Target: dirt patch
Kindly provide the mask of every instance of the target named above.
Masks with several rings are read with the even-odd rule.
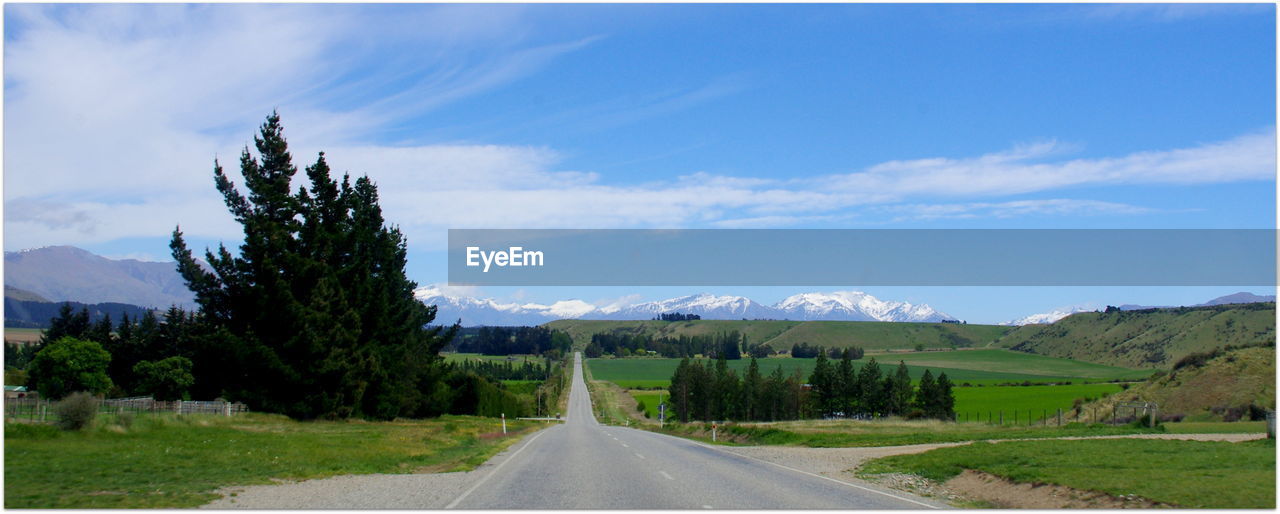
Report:
[[[1172,506],[1136,496],[1115,496],[1101,492],[1081,490],[1049,484],[1016,483],[995,475],[969,470],[965,471],[941,485],[949,497],[961,496],[988,503],[1000,508],[1055,509],[1099,508],[1108,509],[1135,508],[1167,508]]]

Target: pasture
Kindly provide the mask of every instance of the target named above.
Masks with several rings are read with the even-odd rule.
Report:
[[[965,383],[991,385],[1024,381],[1046,383],[1072,382],[1076,384],[1121,379],[1140,379],[1151,372],[1106,366],[996,349],[986,350],[898,353],[874,355],[869,354],[861,360],[854,361],[855,367],[861,367],[866,360],[875,358],[885,374],[892,372],[900,360],[906,363],[913,380],[918,380],[926,368],[936,376],[944,371],[956,385]],[[663,358],[603,358],[586,360],[597,380],[611,381],[625,388],[657,388],[666,387],[680,360]],[[787,377],[798,369],[806,380],[813,368],[816,359],[795,359],[782,357],[758,360],[762,375],[768,375],[780,366]],[[728,366],[741,376],[749,365],[749,359],[728,361]]]
[[[6,327],[4,330],[4,341],[15,343],[30,343],[39,341],[43,333],[43,329],[31,328],[12,328]]]
[[[1276,507],[1275,484],[1276,447],[1273,440],[1258,440],[1238,443],[1199,441],[1114,439],[1108,440],[977,442],[969,445],[937,449],[923,453],[882,458],[863,464],[858,473],[865,476],[886,473],[908,473],[943,482],[967,469],[987,472],[1019,483],[1054,484],[1085,490],[1101,491],[1115,496],[1134,495],[1183,508],[1231,508],[1272,509]]]

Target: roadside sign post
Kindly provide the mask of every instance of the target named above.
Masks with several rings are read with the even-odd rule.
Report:
[[[712,442],[716,442],[717,438],[716,437],[716,432],[717,426],[713,421],[712,426]]]
[[[505,420],[505,413],[501,413],[502,423],[502,428],[503,434],[507,434],[507,426]]]
[[[660,427],[665,427],[665,418],[666,404],[659,402],[659,409]]]

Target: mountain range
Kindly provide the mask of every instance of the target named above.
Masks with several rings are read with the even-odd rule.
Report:
[[[73,246],[51,246],[35,249],[4,253],[4,280],[7,295],[10,287],[23,290],[53,302],[74,301],[88,304],[105,303],[121,303],[161,309],[174,305],[190,308],[194,306],[194,297],[176,271],[174,263],[150,262],[131,259],[115,260],[106,258]]]
[[[926,305],[881,300],[865,293],[854,291],[818,292],[793,295],[771,306],[767,306],[742,296],[720,296],[705,293],[630,305],[614,305],[598,306],[579,300],[563,300],[548,305],[532,303],[504,303],[491,299],[449,294],[438,286],[428,286],[417,289],[415,296],[425,303],[438,306],[437,321],[447,323],[460,319],[464,325],[524,325],[539,324],[559,319],[618,320],[648,320],[664,313],[696,314],[703,319],[731,320],[750,319],[917,322],[939,322],[955,319]]]
[[[1051,324],[1072,314],[1080,312],[1092,312],[1097,309],[1082,307],[1076,307],[1065,309],[1058,309],[1050,312],[1030,315],[1022,318],[1005,322],[998,324],[1009,326],[1017,326],[1037,324]],[[1233,304],[1240,304],[1277,301],[1275,295],[1258,295],[1247,292],[1240,292],[1215,298],[1204,303],[1182,307],[1202,307]],[[1174,306],[1147,306],[1131,304],[1118,305],[1118,309],[1127,311],[1161,308],[1170,308]]]
[[[793,295],[773,305],[765,305],[745,297],[701,294],[635,304],[596,305],[580,300],[563,300],[548,304],[501,302],[493,299],[451,294],[439,287],[427,286],[415,290],[416,298],[439,307],[437,321],[447,323],[461,319],[464,325],[533,325],[559,319],[647,320],[664,313],[696,314],[705,319],[763,319],[922,322],[938,322],[954,318],[927,305],[885,300],[857,291],[816,292]],[[163,309],[175,305],[186,308],[194,308],[193,297],[171,262],[150,262],[131,259],[113,260],[72,246],[52,246],[42,248],[5,253],[4,281],[6,298],[17,301],[58,303],[68,301],[90,304],[113,303]],[[1018,325],[1051,323],[1083,309],[1068,309],[1032,315],[1001,324]],[[1242,292],[1214,299],[1201,305],[1274,301],[1276,296],[1262,296]],[[1121,305],[1123,311],[1152,308],[1138,305]]]

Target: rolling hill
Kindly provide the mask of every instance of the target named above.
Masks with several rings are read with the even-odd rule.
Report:
[[[1003,326],[945,323],[904,323],[836,321],[730,320],[706,320],[675,322],[654,321],[559,320],[544,324],[549,328],[565,331],[573,338],[576,347],[585,347],[593,334],[612,333],[648,334],[657,337],[672,337],[701,335],[732,331],[738,331],[746,336],[749,344],[765,343],[777,350],[784,351],[799,343],[838,348],[857,346],[867,350],[911,349],[918,345],[928,348],[973,347],[985,346],[995,341],[1011,329]]]
[[[1146,381],[1098,402],[1095,406],[1102,412],[1109,412],[1113,403],[1131,401],[1152,401],[1159,405],[1160,412],[1166,415],[1183,415],[1193,419],[1234,419],[1247,414],[1249,404],[1274,410],[1276,397],[1276,353],[1274,348],[1257,347],[1238,349],[1212,354],[1205,360],[1157,375]]]
[[[1225,346],[1274,346],[1276,337],[1275,316],[1275,302],[1104,312],[1077,313],[1049,325],[1029,325],[1016,328],[999,339],[997,345],[1019,351],[1109,365],[1139,368],[1167,368],[1179,359],[1191,353],[1208,351]]]

